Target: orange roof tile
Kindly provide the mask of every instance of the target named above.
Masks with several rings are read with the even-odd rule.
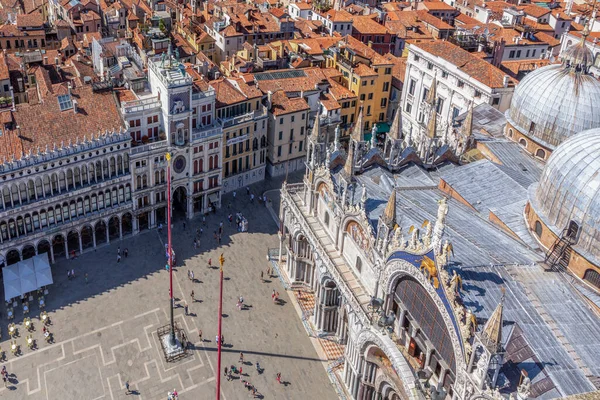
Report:
[[[109,91],[97,93],[93,92],[91,86],[80,86],[72,89],[72,97],[77,100],[78,113],[72,109],[60,111],[57,95],[69,93],[62,85],[57,91],[46,96],[43,102],[36,104],[30,104],[24,103],[16,105],[16,110],[13,114],[15,122],[14,126],[19,126],[19,130],[7,130],[0,138],[0,154],[8,158],[14,155],[18,159],[30,151],[36,153],[38,148],[42,151],[48,146],[51,150],[55,145],[74,143],[77,139],[82,140],[85,134],[89,138],[92,133],[117,130],[124,128],[113,94]],[[35,118],[30,117],[35,114]]]
[[[289,98],[283,90],[280,90],[272,94],[271,99],[271,113],[277,116],[285,114],[294,113],[304,111],[310,109],[305,99],[301,97],[295,97]]]
[[[389,33],[386,27],[373,20],[372,16],[354,16],[353,25],[353,29],[362,34],[374,34],[383,35]]]
[[[433,42],[421,43],[410,46],[415,46],[433,55],[441,58],[456,66],[462,71],[490,88],[500,88],[504,86],[503,82],[505,74],[499,69],[457,46],[445,41],[437,41]]]
[[[541,17],[551,12],[551,10],[547,8],[542,7],[535,5],[531,4],[521,9],[527,15],[537,18]]]

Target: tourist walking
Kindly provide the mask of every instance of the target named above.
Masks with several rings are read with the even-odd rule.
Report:
[[[195,294],[193,289],[191,292],[190,298],[191,296],[192,301],[195,302]]]
[[[206,219],[205,215],[203,215],[202,220],[203,225],[206,226]]]
[[[198,330],[199,340],[201,342],[203,342],[203,333],[201,329]]]
[[[264,283],[264,274],[262,270],[261,270],[260,274],[260,278],[263,283]]]
[[[117,263],[120,263],[121,257],[121,256],[119,253],[117,256]]]
[[[213,259],[209,258],[208,263],[208,267],[211,268],[212,268],[212,260]]]
[[[120,245],[117,250],[117,255],[120,255],[121,253]]]
[[[124,254],[125,258],[128,258],[128,248],[125,248],[124,250]]]
[[[240,352],[239,361],[240,364],[243,364],[244,357],[243,352]]]
[[[276,379],[279,384],[281,384],[281,373],[278,372],[276,375]]]
[[[236,191],[233,191],[233,198],[235,201],[236,195]]]
[[[129,395],[131,393],[129,381],[126,381],[125,384],[126,391],[126,395]]]
[[[185,302],[184,309],[186,317],[188,314],[189,316],[188,311],[189,311],[188,308],[188,304],[186,303]]]

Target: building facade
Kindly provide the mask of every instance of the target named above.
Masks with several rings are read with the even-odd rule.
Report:
[[[72,143],[27,156],[17,161],[2,164],[0,189],[2,194],[0,217],[0,253],[8,265],[38,254],[47,253],[51,263],[60,257],[68,257],[124,237],[133,233],[131,174],[129,160],[130,137],[125,130],[90,136],[82,142]]]

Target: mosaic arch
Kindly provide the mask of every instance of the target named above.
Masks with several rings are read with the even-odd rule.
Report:
[[[355,221],[350,221],[346,226],[345,230],[359,248],[368,253],[369,247],[369,242],[368,237],[359,223]]]

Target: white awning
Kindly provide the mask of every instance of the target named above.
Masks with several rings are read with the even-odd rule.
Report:
[[[47,253],[45,253],[3,268],[2,270],[4,282],[5,298],[7,301],[38,289],[53,283],[52,275]]]

